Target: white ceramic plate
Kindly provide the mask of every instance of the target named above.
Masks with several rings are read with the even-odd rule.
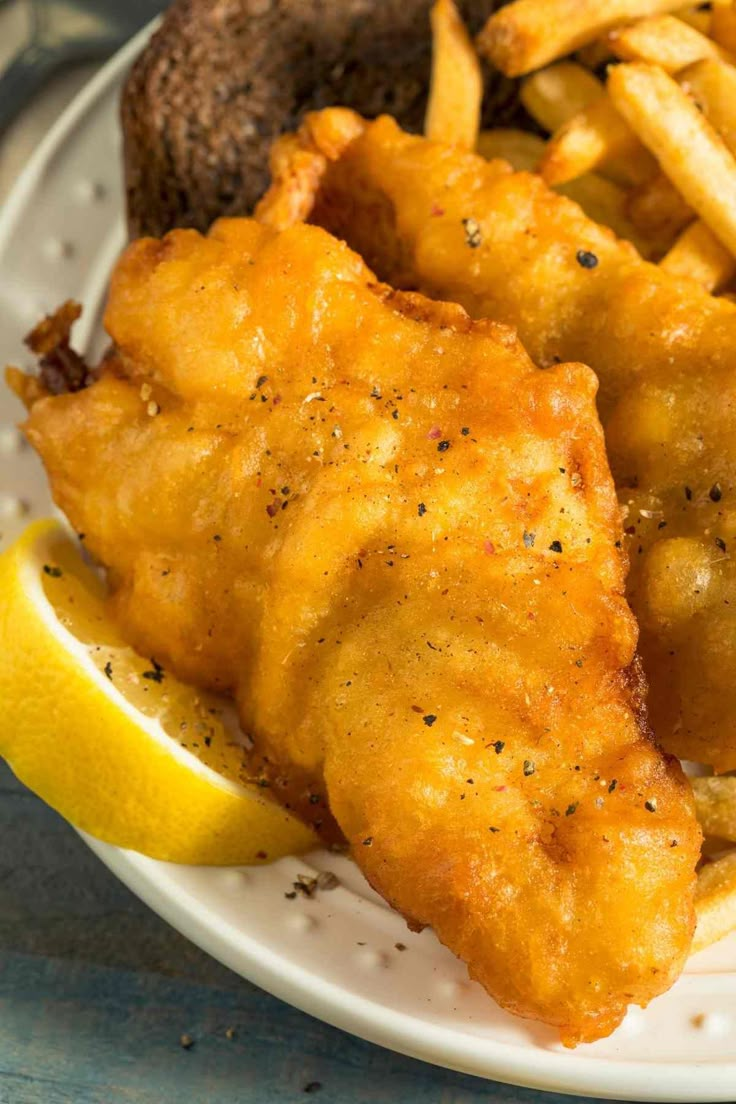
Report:
[[[736,936],[692,959],[686,973],[670,993],[654,1001],[646,1011],[634,1008],[612,1038],[565,1052],[549,1029],[513,1018],[499,1010],[430,931],[414,935],[368,886],[348,859],[323,852],[252,869],[175,867],[87,839],[90,846],[118,877],[170,923],[232,969],[302,1009],[378,1044],[458,1070],[532,1087],[611,1098],[656,1101],[724,1101],[736,1099]],[[21,337],[44,314],[69,296],[83,301],[86,310],[75,340],[95,354],[104,344],[98,321],[110,268],[125,239],[117,106],[122,79],[147,38],[146,31],[126,47],[86,87],[38,149],[0,216],[0,362],[25,363]],[[48,513],[51,507],[40,465],[12,426],[22,411],[4,389],[0,401],[0,548],[33,516]],[[298,873],[333,869],[342,883],[336,890],[290,901],[283,896]]]

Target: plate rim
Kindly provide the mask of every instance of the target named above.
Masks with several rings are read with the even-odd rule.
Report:
[[[512,1043],[482,1038],[423,1021],[355,994],[290,963],[287,972],[279,955],[226,922],[204,903],[172,887],[164,871],[169,865],[117,848],[79,832],[81,838],[112,873],[164,920],[234,972],[304,1012],[377,1045],[440,1066],[484,1078],[533,1089],[568,1094],[590,1094],[597,1098],[659,1102],[729,1102],[736,1091],[736,1058],[716,1065],[708,1062],[653,1062],[580,1056],[582,1052],[566,1052],[520,1047]],[[49,164],[73,130],[139,54],[162,18],[158,16],[137,33],[85,84],[42,139],[17,178],[0,211],[0,256]]]

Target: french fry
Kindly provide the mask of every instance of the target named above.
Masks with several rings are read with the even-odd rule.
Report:
[[[706,290],[712,293],[719,291],[729,283],[736,275],[736,260],[705,223],[698,219],[687,227],[660,262],[660,267],[671,274],[679,276],[692,278]]]
[[[676,82],[660,68],[643,63],[623,63],[610,70],[608,89],[614,104],[643,142],[657,157],[663,170],[687,201],[731,253],[736,253],[736,161],[718,134]]]
[[[700,777],[691,779],[695,800],[697,818],[705,836],[736,842],[736,777],[720,776]]]
[[[711,13],[709,33],[713,40],[731,54],[736,56],[736,8],[732,3],[713,5]]]
[[[477,39],[478,50],[507,76],[520,76],[539,68],[590,43],[620,23],[652,15],[674,11],[682,7],[681,0],[515,0],[491,15]]]
[[[603,96],[579,113],[557,130],[548,143],[540,169],[541,174],[549,184],[565,183],[605,164],[605,174],[622,183],[638,183],[656,173],[656,161],[647,151],[627,123],[617,111],[608,97]]]
[[[491,130],[482,131],[478,137],[477,152],[488,160],[500,158],[509,162],[514,170],[534,172],[544,152],[546,142],[540,137],[527,131],[511,128],[499,128]]]
[[[425,134],[429,138],[471,149],[475,148],[479,131],[483,83],[479,61],[470,38],[453,0],[436,0],[430,14],[433,46],[430,90],[425,120]]]
[[[709,59],[697,63],[678,75],[678,81],[683,89],[693,97],[707,118],[719,133],[731,153],[736,155],[736,68],[720,60]]]
[[[674,16],[664,15],[643,20],[623,28],[615,29],[609,33],[608,38],[612,51],[617,57],[627,61],[643,61],[658,65],[672,74],[703,59],[723,56],[724,50],[709,38]]]
[[[553,132],[604,94],[603,83],[581,65],[570,61],[562,61],[534,73],[521,82],[520,97],[522,104],[537,123],[549,132]]]
[[[628,193],[626,204],[626,212],[628,217],[639,232],[660,243],[662,254],[668,250],[685,227],[695,219],[695,214],[668,178],[663,173],[659,173]]]
[[[700,869],[697,880],[695,894],[695,905],[697,924],[692,946],[693,953],[711,945],[728,934],[736,928],[736,850],[708,863]]]

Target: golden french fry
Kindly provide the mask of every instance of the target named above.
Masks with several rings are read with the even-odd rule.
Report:
[[[719,57],[724,54],[723,49],[710,39],[681,20],[668,14],[644,20],[626,27],[615,29],[609,33],[608,38],[612,51],[618,57],[627,61],[643,61],[658,65],[672,74],[704,58]]]
[[[534,172],[544,152],[546,142],[540,137],[527,131],[511,128],[498,128],[492,130],[482,131],[478,137],[477,152],[488,160],[500,158],[509,162],[515,171],[527,171]]]
[[[671,274],[693,279],[706,290],[712,293],[719,291],[729,283],[736,275],[736,260],[705,223],[698,219],[687,227],[660,262],[660,267]]]
[[[590,43],[620,23],[660,13],[671,12],[682,7],[681,0],[515,0],[491,15],[477,39],[478,48],[496,67],[509,76],[520,76],[549,63]]]
[[[703,865],[698,874],[695,895],[695,904],[697,924],[692,947],[693,953],[706,948],[736,929],[736,850],[716,860]]]
[[[736,67],[716,59],[709,59],[697,63],[678,75],[678,81],[683,89],[692,96],[709,121],[719,133],[731,153],[736,155]]]
[[[565,183],[600,166],[605,166],[605,174],[622,183],[638,183],[655,174],[656,163],[607,96],[603,96],[579,113],[557,130],[548,143],[540,169],[541,174],[549,184]]]
[[[520,99],[529,114],[545,129],[551,132],[556,130],[603,95],[605,86],[583,66],[571,61],[561,61],[545,69],[540,70],[527,77],[521,85]]]
[[[709,33],[712,39],[731,54],[736,56],[736,7],[732,4],[714,4],[711,11]]]
[[[663,170],[683,196],[731,253],[736,252],[736,161],[718,134],[676,82],[659,67],[637,62],[621,64],[612,68],[608,81],[608,89],[614,104],[643,142],[657,157]]]
[[[483,82],[479,61],[470,38],[453,0],[436,0],[430,14],[433,41],[430,91],[425,120],[425,134],[429,138],[457,145],[467,149],[474,149],[479,132]]]
[[[736,777],[720,776],[700,777],[691,779],[695,800],[697,817],[705,836],[736,842]]]
[[[695,214],[668,178],[661,172],[628,193],[626,204],[627,215],[638,231],[659,242],[662,254],[668,250],[685,227],[695,219]]]

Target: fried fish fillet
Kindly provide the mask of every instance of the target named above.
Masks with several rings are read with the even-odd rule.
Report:
[[[644,1004],[675,981],[690,947],[699,832],[680,765],[656,749],[642,719],[635,622],[622,595],[625,569],[618,512],[594,405],[596,378],[581,364],[537,370],[508,327],[473,321],[460,308],[380,286],[359,257],[319,228],[300,225],[281,234],[246,219],[217,222],[207,238],[188,230],[132,244],[115,271],[105,322],[117,348],[90,386],[70,394],[39,396],[38,382],[16,375],[13,383],[31,402],[26,433],[44,460],[56,501],[108,571],[116,617],[138,649],[196,683],[234,693],[262,775],[275,787],[304,783],[306,811],[325,797],[364,874],[415,925],[429,924],[505,1009],[555,1025],[568,1045],[608,1034],[631,1002]]]
[[[279,226],[307,216],[346,240],[390,283],[461,303],[474,318],[489,317],[514,325],[533,359],[543,366],[570,359],[589,363],[600,380],[599,404],[611,465],[626,519],[627,543],[632,565],[627,592],[642,629],[640,647],[650,687],[649,712],[657,738],[672,753],[725,770],[736,769],[736,323],[736,307],[643,261],[633,247],[587,218],[576,204],[551,192],[538,177],[403,133],[388,116],[368,125],[351,112],[335,109],[309,117],[299,137],[284,138],[273,156],[274,188],[261,206],[261,218]]]

